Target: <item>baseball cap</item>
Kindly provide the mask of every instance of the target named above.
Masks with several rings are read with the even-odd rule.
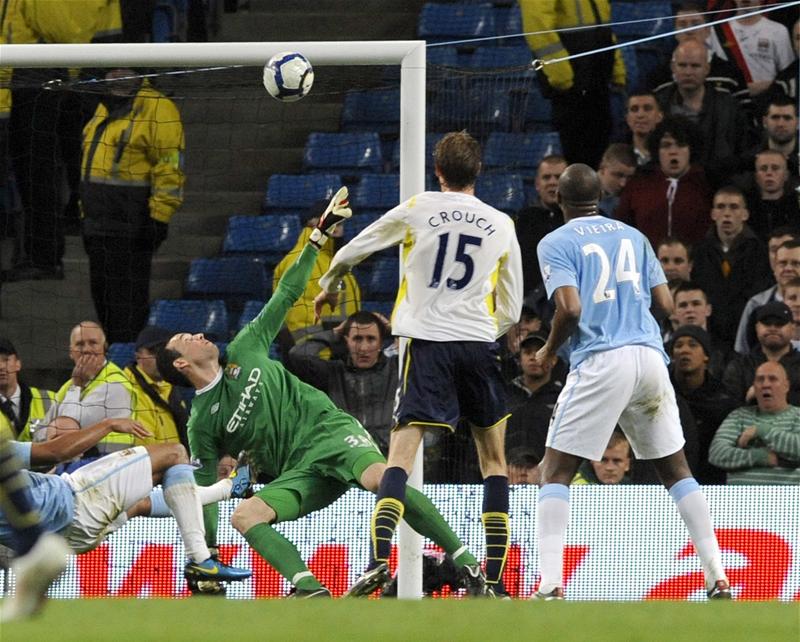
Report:
[[[528,334],[520,343],[520,350],[527,348],[539,348],[545,345],[547,338],[546,336],[542,334],[537,332],[533,332]]]
[[[170,330],[156,326],[147,326],[138,334],[135,344],[135,350],[145,348],[149,349],[166,343],[175,334]]]
[[[758,308],[756,312],[756,322],[762,322],[771,321],[779,325],[785,325],[793,322],[793,315],[790,308],[784,302],[776,301],[772,301]]]
[[[677,339],[684,337],[691,337],[699,343],[707,356],[710,356],[711,350],[711,340],[709,334],[702,327],[694,325],[681,325],[672,333],[670,341],[670,351],[671,353]]]
[[[0,354],[9,355],[18,355],[17,351],[15,347],[11,341],[5,337],[0,337]]]

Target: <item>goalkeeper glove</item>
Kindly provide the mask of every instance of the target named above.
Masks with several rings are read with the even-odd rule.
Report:
[[[327,240],[333,233],[336,227],[345,220],[352,216],[352,212],[349,206],[347,186],[343,186],[338,190],[329,203],[326,209],[321,216],[315,228],[309,237],[309,241],[320,250]]]

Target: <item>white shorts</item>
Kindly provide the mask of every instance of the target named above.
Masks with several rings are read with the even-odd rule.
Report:
[[[152,470],[150,457],[146,449],[140,446],[109,454],[69,474],[63,474],[62,478],[71,486],[75,497],[74,519],[64,534],[68,544],[77,554],[94,549],[109,532],[112,522],[123,512],[148,495],[152,489]]]
[[[552,415],[546,445],[559,451],[596,461],[601,459],[617,423],[626,435],[636,457],[640,459],[655,459],[673,454],[682,448],[685,443],[674,392],[662,355],[653,348],[633,345],[596,353],[587,358],[574,370],[570,371]]]

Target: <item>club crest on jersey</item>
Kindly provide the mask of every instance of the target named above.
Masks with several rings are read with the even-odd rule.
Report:
[[[229,363],[225,368],[225,373],[227,377],[234,380],[238,379],[240,375],[242,370],[241,366],[234,363]]]
[[[545,264],[542,271],[543,272],[544,280],[545,282],[549,282],[550,279],[552,275],[552,269],[550,265],[551,264]]]

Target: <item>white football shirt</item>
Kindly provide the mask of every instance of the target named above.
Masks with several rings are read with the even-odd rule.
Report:
[[[402,276],[392,317],[392,333],[397,336],[436,341],[494,341],[518,321],[522,307],[523,285],[520,250],[512,220],[504,213],[463,192],[423,192],[394,208],[366,228],[336,254],[329,270],[320,280],[320,286],[327,292],[335,291],[338,280],[354,266],[375,252],[402,242]]]

